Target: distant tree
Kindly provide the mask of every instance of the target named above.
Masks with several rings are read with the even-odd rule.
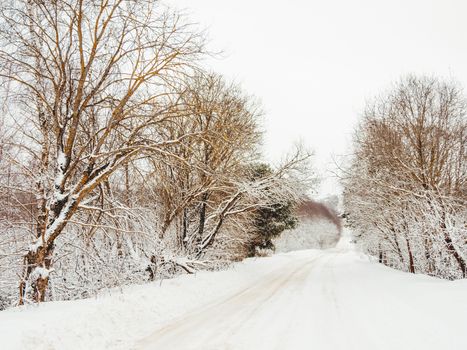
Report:
[[[340,232],[342,228],[342,223],[339,217],[334,208],[330,205],[324,202],[319,202],[308,199],[300,204],[297,209],[297,214],[300,219],[318,220],[323,219],[333,223]]]

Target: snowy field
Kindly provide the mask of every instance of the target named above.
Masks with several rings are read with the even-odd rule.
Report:
[[[344,238],[336,248],[323,251],[311,250],[281,254],[268,258],[250,259],[221,272],[205,272],[156,283],[110,291],[94,299],[69,302],[54,302],[0,312],[0,325],[1,349],[9,350],[148,349],[198,349],[202,350],[227,349],[354,349],[362,350],[389,349],[425,350],[436,349],[467,350],[467,302],[467,280],[452,282],[399,272],[377,264],[353,251]]]

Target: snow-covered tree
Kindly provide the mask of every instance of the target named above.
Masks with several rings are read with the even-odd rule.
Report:
[[[8,0],[0,3],[0,86],[5,108],[0,131],[0,255],[1,288],[10,302],[18,292],[17,280],[20,275],[19,304],[86,297],[103,288],[168,276],[243,258],[252,239],[255,212],[260,208],[270,208],[299,200],[308,186],[306,162],[310,155],[301,151],[274,168],[268,175],[251,179],[251,165],[258,162],[261,137],[259,122],[260,110],[255,100],[217,74],[204,72],[199,61],[204,57],[203,36],[192,26],[154,0],[72,0],[52,1]]]
[[[22,185],[26,188],[34,187],[37,207],[34,238],[24,256],[24,272],[21,279],[20,304],[27,298],[38,302],[44,299],[53,263],[52,258],[56,241],[65,231],[67,224],[79,210],[87,210],[94,196],[105,194],[104,185],[112,174],[129,162],[146,154],[163,152],[166,145],[176,143],[189,135],[168,139],[158,132],[158,126],[162,121],[175,117],[170,113],[171,97],[167,87],[193,70],[195,62],[203,51],[202,38],[183,23],[179,16],[163,11],[156,0],[129,1],[67,0],[50,2],[22,0],[2,2],[0,10],[1,21],[0,28],[0,75],[8,89],[5,93],[15,106],[11,111],[12,117],[20,127],[18,131],[17,144],[23,151],[21,162],[23,167],[29,170],[29,181]]]
[[[467,239],[465,208],[467,197],[467,125],[465,96],[456,84],[431,78],[410,76],[397,84],[394,89],[368,105],[361,124],[355,135],[355,157],[345,180],[345,193],[346,209],[350,214],[349,218],[354,228],[359,242],[369,252],[379,257],[381,262],[412,272],[420,272],[449,278],[466,277]]]

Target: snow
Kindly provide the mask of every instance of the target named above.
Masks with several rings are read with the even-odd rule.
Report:
[[[313,220],[307,219],[302,219],[296,228],[284,231],[278,238],[274,239],[274,244],[277,252],[285,253],[287,252],[306,249],[320,249],[334,247],[339,239],[340,233],[335,224],[328,220],[324,219]]]
[[[48,277],[50,273],[54,271],[54,269],[49,269],[42,267],[35,267],[31,274],[33,276],[32,279],[34,279],[34,280],[40,277],[41,278],[46,278]]]
[[[249,259],[222,272],[203,272],[139,286],[110,290],[97,298],[70,302],[54,302],[12,309],[0,313],[0,334],[3,349],[70,349],[172,349],[259,349],[384,349],[467,349],[467,334],[464,329],[467,322],[467,280],[451,282],[420,275],[412,275],[384,267],[353,250],[348,235],[344,235],[336,248],[325,250],[305,250],[256,259]]]
[[[66,166],[67,158],[64,152],[63,151],[59,151],[57,157],[57,164],[60,169],[64,169]]]
[[[35,243],[30,244],[28,247],[28,251],[36,253],[41,246],[42,248],[43,242],[42,238],[40,238],[36,240]]]
[[[58,171],[57,171],[54,183],[56,189],[59,189],[63,181],[64,177],[64,169],[66,168],[67,158],[63,151],[59,151],[57,157],[57,161]]]

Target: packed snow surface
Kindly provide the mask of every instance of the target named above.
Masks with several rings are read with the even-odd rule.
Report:
[[[235,265],[227,271],[184,276],[171,280],[111,291],[94,299],[69,302],[54,302],[8,310],[0,313],[1,348],[11,350],[22,349],[94,349],[169,349],[229,350],[242,349],[359,349],[399,349],[421,350],[438,349],[467,350],[467,302],[467,281],[450,282],[391,270],[374,262],[352,250],[345,236],[335,248],[323,251],[307,250],[282,254],[267,258],[251,259]]]

